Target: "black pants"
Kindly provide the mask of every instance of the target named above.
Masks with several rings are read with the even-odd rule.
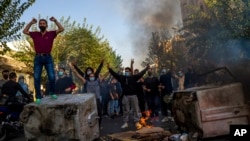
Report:
[[[102,102],[102,115],[108,115],[108,105],[109,99],[106,95],[106,97],[103,97]]]
[[[152,111],[151,117],[158,116],[159,116],[160,106],[160,97],[157,95],[148,95],[144,96],[146,97],[148,107],[149,108],[147,109]]]
[[[97,110],[99,118],[99,127],[101,127],[100,124],[101,126],[102,118],[102,106],[100,100],[101,99],[98,99],[96,100],[97,104]]]
[[[167,103],[164,101],[164,96],[167,95],[171,95],[169,94],[165,94],[161,96],[161,111],[163,116],[171,116],[169,115],[168,115],[168,111],[169,109],[171,113],[172,110],[171,109],[171,102]]]
[[[141,96],[139,96],[137,95],[138,100],[139,104],[139,107],[141,111],[141,113],[145,112],[145,97]]]

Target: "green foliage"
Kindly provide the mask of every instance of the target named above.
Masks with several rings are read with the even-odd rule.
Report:
[[[18,22],[24,11],[29,7],[36,1],[34,0],[28,0],[25,2],[24,2],[20,0],[1,0],[0,3],[0,49],[0,54],[4,54],[11,49],[7,46],[7,42],[18,39],[20,36],[20,35],[16,33],[22,28],[23,28],[24,24],[23,22]]]
[[[153,32],[152,35],[148,49],[148,56],[144,62],[143,61],[142,66],[146,66],[148,64],[154,64],[154,69],[155,73],[160,73],[157,71],[160,71],[162,67],[168,68],[171,69],[178,68],[178,69],[182,68],[185,63],[187,63],[186,60],[187,51],[183,45],[182,37],[177,33],[172,37],[172,36],[168,30],[163,30],[160,32]]]
[[[229,64],[233,62],[236,63],[240,60],[245,60],[250,58],[250,39],[249,41],[250,33],[250,24],[249,20],[250,12],[250,0],[205,0],[206,7],[202,9],[198,6],[194,6],[188,5],[189,11],[192,11],[186,19],[184,19],[184,27],[172,37],[171,36],[168,31],[163,30],[160,32],[154,32],[150,41],[148,57],[143,63],[144,67],[148,63],[156,63],[158,68],[162,67],[183,69],[192,64],[193,65],[202,72],[206,71],[212,67],[215,67],[221,65]]]
[[[120,56],[117,56],[115,51],[113,51],[106,39],[105,41],[103,36],[99,36],[100,34],[100,30],[99,26],[94,32],[93,30],[93,26],[88,26],[87,24],[83,24],[84,27],[77,27],[75,28],[71,31],[65,34],[64,38],[65,42],[59,47],[60,49],[56,56],[58,56],[58,60],[65,62],[67,62],[66,58],[67,60],[70,56],[77,58],[77,62],[78,66],[84,70],[88,67],[90,67],[97,68],[102,60],[104,59],[105,61],[110,63],[113,67],[118,68],[121,66],[122,61]],[[105,67],[104,67],[102,72],[107,72],[107,68]],[[62,49],[65,49],[65,51],[61,52]]]
[[[249,0],[204,0],[207,7],[205,11],[202,10],[196,7],[193,7],[193,11],[185,21],[186,24],[182,31],[187,31],[191,32],[195,36],[187,40],[187,46],[189,49],[189,55],[195,63],[201,64],[208,59],[215,66],[222,62],[219,60],[224,60],[223,62],[232,60],[245,59],[250,57],[250,51],[248,43],[250,36],[250,26],[249,17],[250,11],[249,4]]]

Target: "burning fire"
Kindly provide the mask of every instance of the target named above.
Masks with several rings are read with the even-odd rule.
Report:
[[[136,123],[136,127],[138,130],[142,128],[143,127],[150,128],[154,127],[152,125],[148,125],[148,121],[150,117],[151,113],[151,111],[149,110],[145,111],[142,113],[146,116],[144,118],[143,115],[140,119],[140,121]]]

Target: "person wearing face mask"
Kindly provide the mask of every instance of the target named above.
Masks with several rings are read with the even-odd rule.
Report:
[[[3,85],[4,84],[8,81],[9,71],[10,70],[3,70],[2,73],[2,77],[3,77],[0,81],[0,97],[2,93],[1,94],[1,90]]]
[[[158,121],[159,119],[160,103],[160,97],[158,89],[158,85],[160,84],[158,78],[154,76],[153,75],[152,69],[149,69],[147,75],[148,73],[148,77],[145,78],[143,86],[143,89],[145,93],[145,96],[148,107],[148,110],[152,111],[151,118],[151,122]]]
[[[78,73],[76,69],[74,67],[72,63],[69,63],[69,66],[74,74],[81,80],[83,84],[86,84],[86,89],[87,93],[90,93],[95,94],[96,98],[98,114],[99,118],[99,127],[101,127],[102,115],[101,97],[100,88],[100,81],[99,77],[96,78],[94,73],[90,73],[89,75],[89,79],[85,79],[82,75]]]
[[[26,93],[29,93],[29,88],[27,83],[25,83],[25,79],[23,75],[20,75],[18,78],[18,82]],[[18,91],[16,95],[18,97],[22,95],[20,91]]]
[[[16,82],[17,76],[15,72],[11,72],[9,75],[9,80],[3,85],[2,89],[2,93],[7,95],[8,97],[8,98],[4,105],[5,105],[11,108],[12,110],[12,108],[20,112],[21,111],[22,111],[24,104],[19,102],[16,96],[17,91],[20,91],[22,95],[26,98],[27,98],[31,103],[32,99],[28,93],[24,90],[20,84]]]
[[[104,60],[103,58],[101,61],[101,62],[96,71],[93,71],[95,70],[91,67],[87,67],[85,71],[85,73],[80,70],[82,69],[78,68],[78,67],[74,61],[71,62],[72,65],[77,72],[79,74],[87,80],[89,80],[89,75],[92,73],[94,73],[94,77],[97,79],[98,78],[103,66]],[[86,83],[84,86],[83,93],[86,93],[87,92],[86,85]]]
[[[177,71],[179,72],[173,76],[178,80],[178,88],[176,89],[181,90],[185,89],[184,88],[185,75],[184,74],[182,70],[179,70],[181,71]]]
[[[53,42],[57,35],[58,34],[64,31],[64,29],[60,23],[58,22],[56,18],[52,17],[51,16],[50,21],[54,22],[58,28],[57,30],[49,31],[47,31],[48,23],[47,25],[47,20],[43,19],[39,20],[38,24],[40,31],[29,31],[29,30],[32,25],[37,23],[37,20],[34,18],[27,24],[23,31],[23,33],[30,36],[33,40],[34,45],[34,49],[36,54],[34,58],[34,83],[36,96],[36,100],[35,103],[40,105],[42,96],[41,93],[41,86],[40,88],[41,82],[41,75],[43,67],[44,65],[48,76],[49,84],[49,93],[52,99],[57,99],[57,95],[55,93],[55,79],[54,64],[53,59],[50,53],[51,53]]]
[[[173,119],[170,114],[171,112],[171,103],[167,103],[163,100],[168,99],[168,98],[171,94],[173,90],[172,79],[173,78],[172,73],[169,69],[163,68],[161,72],[160,79],[160,85],[158,86],[161,92],[161,112],[163,117],[161,121],[162,122],[166,122],[170,120],[174,120]]]
[[[130,107],[134,113],[134,118],[135,126],[137,126],[140,119],[142,115],[139,107],[137,95],[136,90],[137,89],[136,84],[139,79],[143,76],[150,67],[149,65],[143,70],[137,74],[136,75],[132,75],[131,68],[127,67],[125,69],[125,75],[122,75],[117,73],[113,70],[110,68],[109,63],[107,67],[108,67],[110,74],[120,82],[122,87],[122,93],[123,97],[122,98],[123,118],[124,124],[120,127],[123,128],[127,128],[128,126],[129,117]]]
[[[55,94],[72,94],[72,92],[76,87],[75,83],[73,82],[72,78],[71,78],[66,75],[65,68],[60,68],[58,72],[58,77],[59,77],[55,84]]]

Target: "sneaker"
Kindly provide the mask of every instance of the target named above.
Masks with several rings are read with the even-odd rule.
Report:
[[[123,128],[127,128],[128,127],[128,123],[126,122],[120,127]]]
[[[58,95],[52,94],[49,96],[53,99],[57,99],[58,97],[56,96]]]
[[[164,117],[161,121],[162,122],[166,122],[170,119],[168,117]]]
[[[41,101],[41,99],[36,99],[35,104],[40,105]]]

